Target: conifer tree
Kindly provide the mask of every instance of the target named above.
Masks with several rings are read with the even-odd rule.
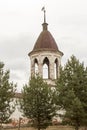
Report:
[[[4,67],[4,65],[1,61],[0,64],[0,122],[2,126],[2,123],[7,123],[9,119],[10,116],[14,110],[14,105],[12,105],[12,103],[14,95],[16,89],[16,85],[13,85],[13,83],[9,81],[10,76],[9,75],[9,70],[6,70],[5,72]]]
[[[59,79],[58,79],[56,84],[57,96],[57,102],[59,109],[63,111],[63,112],[64,113],[59,115],[62,117],[63,122],[67,122],[69,124],[74,126],[76,130],[78,130],[80,126],[87,126],[87,68],[83,66],[85,65],[84,64],[79,62],[79,60],[77,60],[75,56],[71,56],[70,60],[68,60],[68,61],[64,67],[64,68],[61,67],[60,71],[60,75]]]
[[[54,99],[55,91],[53,91],[51,87],[45,82],[43,80],[41,77],[37,76],[38,77],[32,77],[30,81],[29,85],[26,85],[24,86],[22,94],[23,98],[21,101],[21,109],[22,109],[25,116],[33,121],[33,126],[37,128],[38,130],[43,129],[44,129],[49,126],[52,121],[52,119],[56,114],[56,106],[54,102]]]

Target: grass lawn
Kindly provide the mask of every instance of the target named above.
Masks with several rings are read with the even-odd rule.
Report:
[[[74,128],[65,126],[50,126],[45,130],[74,130]],[[20,128],[20,130],[37,130],[31,127],[26,127],[24,128]],[[5,129],[8,130],[18,130],[18,128],[14,128],[16,129],[12,128],[10,129]]]

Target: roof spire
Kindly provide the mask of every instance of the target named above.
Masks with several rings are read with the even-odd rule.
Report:
[[[43,28],[43,30],[47,30],[47,26],[48,24],[46,22],[46,12],[45,7],[42,7],[42,11],[44,12],[44,23],[42,24]]]
[[[42,11],[44,12],[44,23],[46,23],[46,12],[45,7],[42,7]]]

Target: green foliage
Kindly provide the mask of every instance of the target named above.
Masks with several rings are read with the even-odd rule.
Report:
[[[53,91],[51,87],[46,84],[48,83],[45,83],[41,77],[37,76],[38,77],[32,77],[30,81],[30,84],[24,86],[22,94],[23,94],[23,99],[21,101],[21,109],[22,109],[25,116],[31,119],[32,119],[33,123],[33,126],[37,128],[39,129],[37,130],[43,129],[41,128],[46,128],[51,123],[52,119],[52,117],[56,115],[56,107],[54,103],[54,99],[55,91]]]
[[[14,107],[11,103],[13,100],[14,95],[16,87],[16,85],[12,85],[14,84],[10,82],[9,79],[9,71],[8,70],[4,71],[4,65],[1,61],[0,63],[0,122],[1,124],[4,123],[8,122],[8,120],[14,109]]]
[[[79,60],[77,60],[75,56],[71,56],[70,60],[68,60],[68,61],[64,67],[63,69],[61,66],[60,73],[60,77],[57,82],[56,84],[57,96],[58,96],[57,99],[57,103],[60,110],[64,110],[64,113],[61,115],[63,120],[64,121],[71,125],[75,126],[76,130],[77,129],[81,126],[83,126],[87,125],[87,68],[84,67],[84,64],[79,62]]]

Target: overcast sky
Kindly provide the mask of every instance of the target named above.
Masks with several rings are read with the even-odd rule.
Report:
[[[63,58],[62,59],[62,65],[64,65],[69,57],[73,54],[82,62],[83,61],[86,67],[87,65],[87,0],[0,0],[0,61],[3,61],[5,65],[5,68],[10,70],[10,80],[18,84],[18,91],[20,91],[23,85],[23,84],[27,83],[30,75],[30,60],[28,56],[28,54],[32,49],[39,35],[42,30],[43,17],[43,13],[41,9],[44,5],[46,9],[46,20],[48,24],[49,24],[48,29],[51,33],[55,39],[59,48],[64,54]]]

